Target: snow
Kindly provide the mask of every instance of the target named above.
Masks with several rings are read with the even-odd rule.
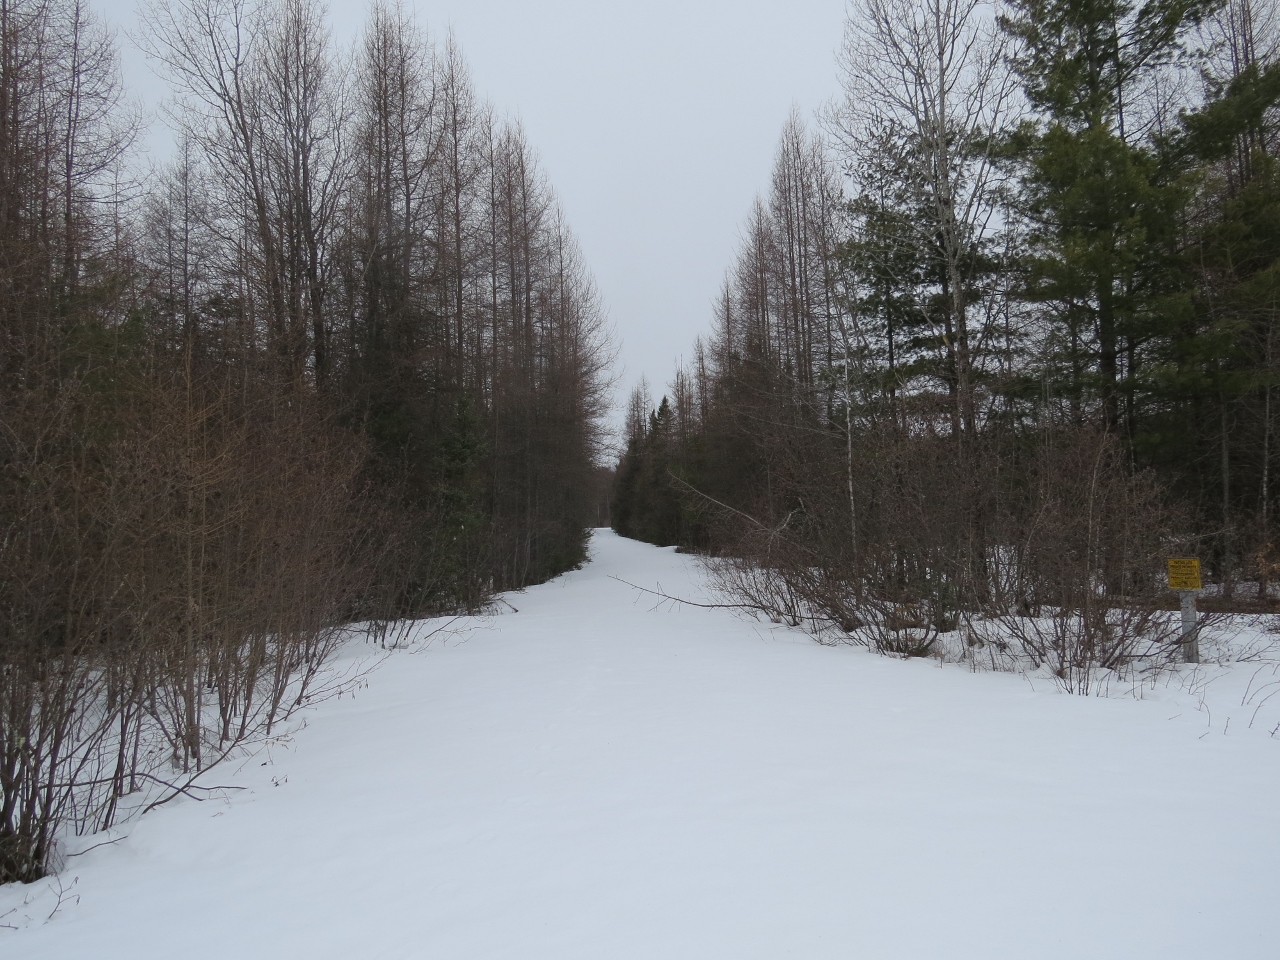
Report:
[[[1133,696],[1068,697],[1043,680],[820,645],[798,632],[721,611],[656,603],[612,577],[694,599],[704,595],[694,559],[597,531],[586,568],[508,599],[504,614],[457,623],[449,635],[391,655],[352,693],[305,710],[301,727],[249,761],[212,770],[204,783],[244,788],[201,803],[182,798],[141,817],[103,846],[69,860],[59,879],[0,889],[1,954],[8,957],[555,958],[1081,958],[1276,957],[1280,868],[1280,745],[1237,701],[1257,663],[1208,667]],[[344,651],[344,670],[372,652],[357,642]],[[1210,715],[1206,690],[1227,690]]]

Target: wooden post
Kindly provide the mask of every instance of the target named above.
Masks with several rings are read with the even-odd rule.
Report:
[[[1178,592],[1180,597],[1182,652],[1184,661],[1188,663],[1199,663],[1198,624],[1198,616],[1196,606],[1196,597],[1202,588],[1199,560],[1194,558],[1169,558],[1168,563],[1168,579],[1170,589]]]

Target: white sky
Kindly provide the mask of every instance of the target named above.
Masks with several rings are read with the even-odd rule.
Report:
[[[429,32],[440,38],[451,25],[470,65],[477,90],[503,112],[522,119],[598,283],[619,341],[619,406],[642,373],[659,396],[681,355],[687,355],[696,336],[708,328],[712,302],[730,265],[753,197],[766,188],[777,138],[793,103],[807,115],[838,91],[834,55],[841,38],[845,0],[649,0],[640,4],[605,0],[405,0]],[[135,0],[96,0],[98,10],[119,29],[129,87],[152,101],[164,93],[126,34],[135,25]],[[338,2],[330,6],[336,41],[349,43],[363,22],[366,2]],[[155,130],[151,142],[164,144],[163,130]]]

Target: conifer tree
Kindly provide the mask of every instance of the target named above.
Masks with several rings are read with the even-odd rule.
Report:
[[[1186,195],[1149,135],[1141,104],[1142,85],[1181,55],[1186,34],[1215,6],[1215,0],[1150,0],[1138,5],[1125,0],[1014,0],[1001,24],[1020,44],[1013,62],[1036,118],[1022,127],[1010,142],[1020,165],[1023,210],[1030,225],[1032,252],[1026,267],[1028,300],[1048,306],[1055,330],[1046,376],[1050,391],[1065,399],[1074,422],[1099,421],[1108,430],[1120,426],[1123,404],[1130,435],[1135,427],[1134,386],[1142,348],[1159,330],[1156,309],[1170,273],[1162,269],[1176,235],[1178,214]]]

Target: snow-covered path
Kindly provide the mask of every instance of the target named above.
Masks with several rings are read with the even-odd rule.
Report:
[[[466,635],[391,657],[357,694],[308,710],[305,730],[247,766],[218,768],[209,781],[247,787],[223,800],[175,802],[131,825],[124,840],[71,861],[63,880],[76,886],[50,922],[48,883],[0,889],[0,914],[18,904],[22,930],[0,932],[1,957],[400,958],[547,960],[817,958],[1276,958],[1280,950],[1280,743],[1257,731],[1205,736],[1205,716],[1164,702],[1070,697],[1020,678],[819,646],[800,634],[746,621],[720,610],[655,608],[611,575],[690,597],[699,591],[691,559],[598,532],[587,568],[509,599],[520,611],[478,622]]]

